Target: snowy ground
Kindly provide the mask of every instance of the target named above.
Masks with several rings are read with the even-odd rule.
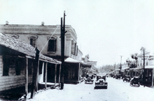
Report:
[[[81,83],[76,85],[70,84],[65,84],[64,89],[64,90],[53,89],[49,89],[45,91],[39,92],[39,93],[35,95],[33,99],[29,99],[28,101],[154,101],[154,88],[142,87],[144,86],[137,87],[133,87],[129,85],[129,83],[124,82],[121,80],[119,80],[111,78],[107,78],[108,85],[108,89],[100,89],[94,90],[94,84],[84,84],[84,82]]]

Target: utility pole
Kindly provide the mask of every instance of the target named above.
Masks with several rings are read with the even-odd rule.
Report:
[[[120,72],[122,68],[122,57],[121,55],[120,67]]]
[[[64,89],[64,60],[65,46],[65,32],[66,34],[65,29],[65,15],[66,17],[65,13],[64,11],[64,13],[63,20],[61,17],[61,63],[62,61],[61,68],[61,87],[60,88],[61,90]]]
[[[144,51],[143,52],[143,84],[145,88],[145,48],[143,46],[140,50]]]

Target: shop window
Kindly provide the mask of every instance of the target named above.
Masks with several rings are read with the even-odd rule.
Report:
[[[9,64],[8,63],[9,61],[7,57],[3,56],[3,76],[8,76],[9,72]]]
[[[8,76],[9,74],[12,75],[20,75],[20,70],[21,72],[20,68],[19,63],[17,59],[19,58],[15,57],[11,57],[3,56],[4,67],[3,65],[4,69],[3,67],[3,76]]]
[[[51,38],[48,43],[48,51],[51,52],[56,52],[56,39],[55,38]]]

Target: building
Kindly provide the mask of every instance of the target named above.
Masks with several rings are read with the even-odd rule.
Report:
[[[15,38],[22,40],[31,45],[38,48],[41,52],[43,54],[50,57],[60,60],[61,58],[61,42],[60,33],[61,35],[60,29],[60,25],[43,25],[45,24],[39,25],[26,25],[10,24],[6,23],[8,24],[0,25],[0,33],[2,33]],[[75,31],[73,27],[69,25],[66,25],[66,31],[67,31],[65,35],[65,59],[69,57],[70,57],[77,60],[81,61],[82,59],[82,52],[79,50],[77,42],[77,36]]]
[[[39,59],[36,63],[35,56],[36,53],[35,48],[28,44],[24,43],[24,42],[14,38],[12,38],[6,35],[0,34],[0,92],[1,92],[17,88],[23,87],[24,89],[22,93],[25,93],[25,91],[27,95],[28,91],[30,91],[29,86],[31,86],[33,81],[35,80],[36,82],[36,89],[38,89],[38,85],[44,81],[45,83],[50,82],[50,80],[49,76],[53,74],[49,71],[47,72],[48,69],[53,68],[59,69],[59,71],[56,71],[55,73],[55,83],[59,83],[61,81],[57,80],[56,81],[56,77],[58,78],[60,77],[60,69],[61,62],[43,55],[43,54],[40,53],[39,55]],[[37,75],[34,79],[34,70]],[[15,94],[19,92],[15,92],[11,94]],[[36,72],[34,69],[34,68],[37,68]],[[21,89],[16,90],[19,91],[20,93]],[[41,79],[41,78],[44,78],[42,82]],[[39,64],[38,66],[35,64]]]
[[[61,37],[60,39],[61,34],[60,29],[60,25],[44,25],[44,23],[43,23],[40,25],[28,25],[10,24],[7,23],[3,25],[0,25],[0,32],[4,34],[14,38],[19,39],[33,46],[33,47],[37,47],[43,55],[59,60],[61,60]],[[64,56],[66,61],[67,58],[71,58],[77,61],[81,61],[82,59],[82,55],[83,55],[81,51],[78,47],[77,40],[77,36],[75,31],[73,27],[69,25],[66,25],[65,28],[67,32],[65,34],[65,51]],[[70,72],[70,70],[74,71],[73,72],[73,73],[77,73],[77,75],[81,75],[77,72],[75,68],[80,69],[78,68],[82,68],[78,65],[78,67],[74,67],[74,64],[71,63],[71,66],[67,67],[69,65],[65,65],[65,75]],[[48,71],[51,71],[51,76],[47,77],[50,82],[55,82],[55,68],[48,68],[47,72]],[[71,69],[67,69],[69,68],[73,68]],[[69,79],[71,78],[66,78]]]

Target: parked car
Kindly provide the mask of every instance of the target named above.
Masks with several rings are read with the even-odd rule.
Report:
[[[126,82],[130,82],[131,78],[129,75],[125,75],[124,77],[123,75],[123,82],[126,81]]]
[[[116,79],[120,79],[121,77],[121,75],[120,74],[116,74],[115,77]]]
[[[135,76],[131,79],[130,84],[131,86],[135,86],[139,87],[141,82],[141,78],[139,76]]]
[[[105,80],[101,78],[102,79],[98,79],[95,83],[95,85],[94,89],[104,89],[102,88],[107,89],[108,85],[108,84]]]
[[[94,81],[91,77],[89,77],[85,79],[85,84],[93,84],[93,80]]]
[[[97,82],[99,79],[104,79],[106,82],[106,76],[104,75],[98,75],[96,78]]]

